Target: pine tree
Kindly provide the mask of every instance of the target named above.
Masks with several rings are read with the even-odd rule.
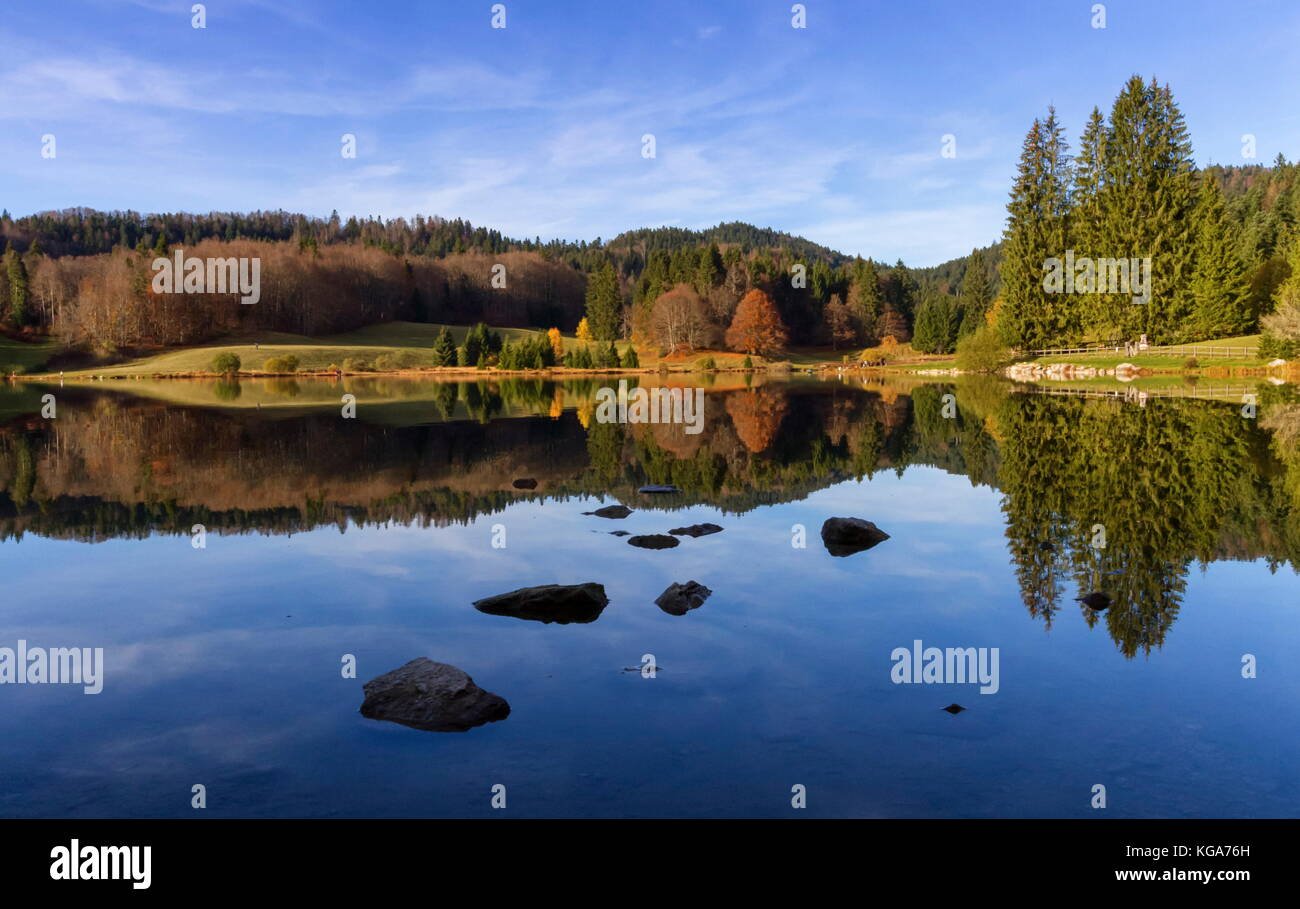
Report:
[[[1190,283],[1195,243],[1194,217],[1195,195],[1192,150],[1183,119],[1169,89],[1131,76],[1112,107],[1103,160],[1104,180],[1100,194],[1103,239],[1108,257],[1151,259],[1150,303],[1133,305],[1129,294],[1108,295],[1108,310],[1127,338],[1146,333],[1153,343],[1182,340],[1189,337],[1192,307]]]
[[[1106,121],[1099,108],[1094,107],[1080,139],[1080,145],[1074,160],[1074,178],[1071,196],[1070,229],[1070,245],[1078,258],[1094,259],[1115,254],[1106,251],[1101,204],[1101,193],[1106,181],[1104,169],[1107,135]],[[1075,303],[1075,316],[1071,321],[1071,340],[1111,340],[1120,330],[1111,316],[1110,301],[1095,290],[1078,294]]]
[[[1024,348],[1040,348],[1062,339],[1071,301],[1063,299],[1064,294],[1049,294],[1043,287],[1046,260],[1065,256],[1067,241],[1070,162],[1066,141],[1053,107],[1044,120],[1035,119],[1023,143],[1008,210],[1002,271],[1002,297],[1004,302],[999,319],[1000,332],[1006,345]]]
[[[450,331],[445,325],[437,336],[433,346],[433,366],[451,366],[456,364],[456,347]]]
[[[983,254],[978,250],[973,250],[967,260],[965,271],[960,288],[961,321],[960,334],[965,335],[973,332],[978,326],[983,324],[985,315],[992,301],[992,290]]]
[[[597,340],[612,340],[617,336],[622,314],[622,299],[617,276],[612,263],[607,259],[601,269],[589,278],[586,296],[586,317],[592,337]]]
[[[11,304],[10,317],[15,326],[22,327],[27,323],[29,297],[28,276],[22,259],[16,250],[10,247],[4,256]]]
[[[1251,310],[1249,284],[1244,266],[1237,251],[1223,196],[1217,181],[1211,174],[1202,178],[1197,207],[1197,236],[1191,289],[1194,302],[1193,331],[1201,338],[1215,338],[1242,334],[1254,325],[1255,315]]]
[[[849,307],[863,340],[870,341],[876,338],[884,299],[880,286],[879,272],[873,260],[859,260],[855,268],[849,299]]]

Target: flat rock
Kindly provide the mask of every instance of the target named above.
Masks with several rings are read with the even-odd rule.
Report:
[[[512,486],[517,489],[530,490],[537,488],[537,480],[533,478],[518,478],[513,481]]]
[[[632,510],[622,504],[606,506],[593,511],[583,512],[582,514],[595,516],[610,519],[620,519],[625,518],[631,514]]]
[[[692,580],[683,584],[673,583],[654,601],[664,612],[678,616],[685,615],[688,611],[698,608],[713,593],[710,589]]]
[[[630,532],[623,530],[618,530],[610,532],[610,534],[618,537],[629,536]]]
[[[678,546],[680,541],[676,537],[662,534],[635,535],[628,539],[628,543],[641,548],[652,549],[666,549]]]
[[[484,613],[547,623],[590,623],[597,619],[609,602],[602,584],[589,582],[575,585],[544,585],[524,588],[475,601],[474,607]]]
[[[679,488],[671,485],[646,485],[639,488],[637,491],[642,494],[674,494],[682,492]]]
[[[425,731],[462,732],[480,725],[505,719],[510,713],[509,705],[504,699],[477,686],[469,675],[458,668],[421,657],[367,682],[363,686],[365,698],[359,712],[367,718],[392,722]]]
[[[821,537],[826,548],[832,556],[841,557],[848,556],[871,548],[891,537],[871,522],[852,517],[832,517],[825,521],[821,530]]]
[[[670,534],[680,536],[690,536],[694,538],[720,532],[724,529],[716,524],[708,523],[702,523],[674,529],[669,531]]]

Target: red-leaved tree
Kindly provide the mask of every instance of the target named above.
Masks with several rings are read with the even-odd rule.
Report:
[[[755,289],[748,292],[740,301],[725,336],[727,346],[733,350],[770,357],[778,355],[788,342],[788,334],[775,305],[768,295],[761,290]]]

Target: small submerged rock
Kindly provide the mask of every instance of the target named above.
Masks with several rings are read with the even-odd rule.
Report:
[[[671,485],[660,485],[653,484],[640,487],[637,491],[642,494],[674,494],[682,492],[679,488]]]
[[[647,549],[666,549],[678,546],[680,541],[676,537],[662,534],[635,535],[628,539],[628,543],[634,546]]]
[[[610,534],[618,537],[629,536],[631,532],[623,530],[618,530],[610,532]]]
[[[832,517],[825,521],[821,530],[822,541],[831,556],[841,557],[848,556],[869,549],[891,537],[871,522],[852,517]]]
[[[967,709],[958,704],[954,703],[940,709],[955,715]]]
[[[684,535],[696,538],[705,535],[721,532],[723,528],[715,524],[709,523],[702,523],[673,529],[669,531],[670,534],[680,536]]]
[[[461,732],[480,725],[505,719],[510,713],[509,705],[504,699],[477,686],[471,677],[456,667],[421,657],[364,683],[365,699],[359,711],[367,718],[391,722],[426,731]]]
[[[544,585],[524,588],[475,601],[472,605],[481,612],[527,620],[561,624],[594,622],[609,602],[602,584],[588,582],[575,585]]]
[[[1102,611],[1108,608],[1111,604],[1111,598],[1103,592],[1093,592],[1076,599],[1083,604],[1083,605],[1095,611]]]
[[[620,519],[625,518],[631,514],[632,510],[622,504],[606,506],[595,510],[581,513],[609,519]]]
[[[685,615],[688,611],[698,608],[711,595],[713,591],[691,579],[684,584],[673,583],[654,601],[665,612],[672,615],[680,616]]]
[[[537,480],[533,478],[518,478],[513,481],[513,487],[517,489],[526,490],[531,490],[537,487]]]

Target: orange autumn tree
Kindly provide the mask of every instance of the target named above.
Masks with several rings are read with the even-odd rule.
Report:
[[[750,291],[740,300],[725,337],[728,348],[746,353],[771,357],[779,354],[788,342],[788,334],[774,303],[768,295],[761,290],[755,289]]]
[[[547,335],[550,345],[554,354],[556,364],[562,363],[564,354],[563,341],[560,329],[553,327],[548,330]]]

